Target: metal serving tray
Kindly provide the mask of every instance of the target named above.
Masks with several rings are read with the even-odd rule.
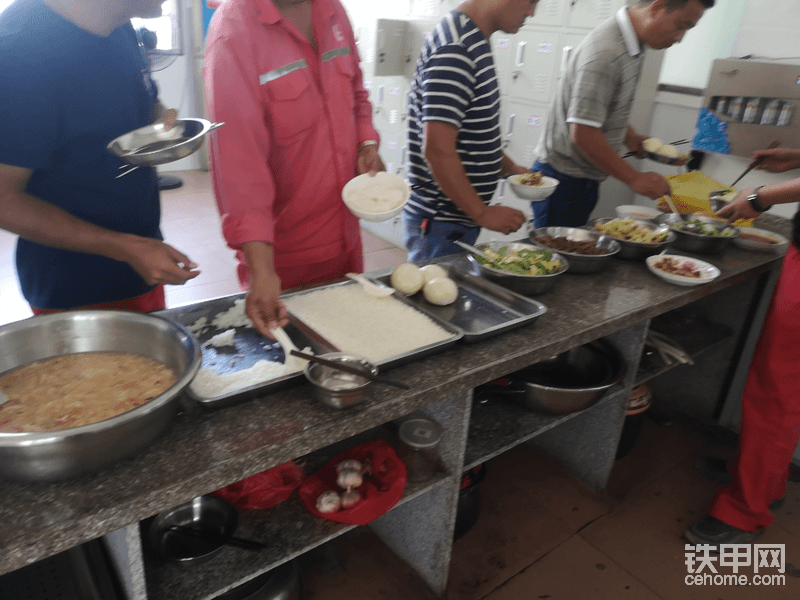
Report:
[[[428,317],[450,334],[450,338],[380,361],[375,363],[382,371],[409,363],[430,355],[438,353],[445,348],[454,344],[465,335],[462,330],[440,315],[434,314],[424,310],[416,303],[410,300],[399,292],[395,292],[391,297],[413,308]],[[352,281],[346,281],[317,288],[292,293],[283,296],[287,298],[314,292],[321,289],[341,286],[360,285]],[[292,316],[292,318],[297,325],[308,331],[314,331],[312,326],[303,322],[299,318]],[[315,332],[318,340],[326,344],[330,344],[323,337]],[[369,277],[372,281],[376,281]]]
[[[485,279],[464,271],[449,263],[437,263],[459,287],[458,299],[452,305],[438,306],[427,302],[421,291],[411,296],[405,296],[397,292],[395,296],[414,306],[421,311],[463,332],[463,340],[467,342],[476,342],[530,323],[547,311],[546,306],[540,302],[516,293]],[[391,270],[377,272],[370,278],[381,284],[390,285]]]
[[[278,343],[262,336],[252,327],[237,327],[234,339],[235,348],[206,346],[206,342],[224,330],[210,326],[217,315],[230,309],[239,301],[244,301],[245,292],[180,307],[158,311],[153,313],[191,328],[199,319],[205,317],[209,325],[193,334],[203,346],[201,368],[210,368],[222,375],[236,372],[252,367],[259,359],[282,363],[285,359],[283,351]],[[303,373],[298,372],[212,397],[196,396],[189,387],[185,393],[188,398],[208,408],[218,408],[235,404],[298,384],[305,380]],[[382,371],[409,363],[438,352],[455,343],[463,336],[462,330],[437,316],[427,313],[397,292],[394,297],[425,314],[450,334],[450,338],[375,363]],[[284,329],[296,346],[302,350],[309,347],[315,355],[341,351],[336,345],[325,339],[310,327],[290,313],[290,323]],[[282,295],[286,298],[340,285],[359,285],[351,281],[347,281]]]
[[[282,363],[285,359],[283,351],[278,342],[265,338],[254,327],[237,327],[234,339],[235,348],[206,346],[206,342],[225,329],[214,328],[211,323],[216,316],[232,308],[238,300],[244,301],[246,293],[237,294],[213,299],[194,304],[158,311],[153,313],[189,327],[205,316],[209,325],[193,334],[203,346],[201,368],[210,368],[222,375],[237,372],[251,367],[260,360],[268,360]],[[298,372],[212,397],[196,396],[189,387],[185,391],[187,397],[206,407],[217,408],[231,405],[295,385],[304,379],[303,372]],[[290,323],[284,329],[296,346],[302,350],[308,346],[317,355],[339,350],[329,345],[290,317]]]

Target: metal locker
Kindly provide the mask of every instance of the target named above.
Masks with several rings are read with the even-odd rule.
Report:
[[[507,94],[510,87],[510,75],[513,57],[514,36],[503,32],[497,32],[491,36],[490,41],[498,80],[498,84],[501,94]]]
[[[560,59],[562,51],[561,35],[557,32],[551,30],[519,31],[514,38],[514,60],[511,72],[509,94],[513,98],[547,103],[551,101],[554,95],[555,85],[561,64]]]
[[[535,148],[543,132],[549,106],[545,104],[528,102],[510,97],[502,108],[505,121],[500,125],[504,135],[504,139],[508,142],[504,151],[513,161],[522,166],[529,168],[535,160]]]
[[[560,26],[564,24],[567,3],[563,0],[539,0],[533,17],[527,18],[523,26],[522,30],[532,27],[543,26]]]
[[[625,0],[570,0],[567,15],[567,26],[594,29],[596,26],[610,18],[616,13],[619,8],[625,5]]]

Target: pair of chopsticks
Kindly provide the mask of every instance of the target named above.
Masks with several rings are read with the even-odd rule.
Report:
[[[670,143],[669,145],[675,146],[690,143],[690,140],[686,139],[682,139]],[[621,156],[621,158],[626,158],[634,156],[636,156],[637,153],[635,151],[631,151]]]
[[[754,168],[759,165],[763,161],[763,157],[757,159],[752,161],[744,171],[729,187],[732,188],[747,174]],[[767,150],[776,148],[780,145],[780,141],[774,141],[767,146]]]
[[[291,349],[290,354],[312,362],[318,363],[332,368],[360,376],[372,381],[385,384],[407,390],[410,389],[408,385],[380,376],[375,376],[368,372],[352,367],[344,365],[338,362],[332,361]]]

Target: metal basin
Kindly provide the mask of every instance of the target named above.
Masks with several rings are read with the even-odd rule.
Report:
[[[194,337],[182,326],[157,316],[141,313],[113,310],[85,310],[42,315],[0,327],[0,373],[40,360],[66,354],[105,351],[121,351],[134,353],[160,361],[177,373],[177,381],[162,394],[142,405],[118,416],[83,426],[51,432],[21,433],[0,432],[0,477],[26,481],[56,481],[96,472],[117,462],[148,446],[154,438],[163,433],[179,409],[179,395],[195,376],[200,364],[200,348]]]
[[[472,253],[467,253],[467,258],[472,264],[476,274],[522,295],[530,296],[546,292],[554,286],[557,278],[570,268],[570,262],[561,254],[548,249],[552,252],[552,257],[561,261],[564,265],[557,272],[545,275],[523,275],[501,271],[482,265]],[[522,243],[511,243],[494,241],[476,246],[480,250],[492,249],[496,251],[503,247],[507,247],[509,252],[522,249],[541,250],[542,246]]]
[[[365,393],[367,388],[371,383],[369,379],[321,364],[308,361],[304,369],[305,376],[312,385],[312,392],[315,398],[332,408],[341,409],[349,408],[362,403],[365,399]],[[376,366],[362,357],[340,353],[328,353],[320,356],[325,359],[362,370],[373,375],[378,375],[378,370]]]
[[[511,374],[502,383],[494,382],[483,387],[479,393],[484,396],[499,396],[513,401],[534,412],[551,415],[566,414],[586,409],[595,404],[609,388],[621,381],[626,371],[626,364],[623,357],[615,347],[604,340],[597,340],[561,353],[557,356]]]
[[[668,224],[677,237],[674,244],[675,248],[689,252],[710,254],[722,252],[739,234],[739,229],[718,219],[702,215],[686,214],[680,216],[670,213],[658,218],[659,222]],[[706,234],[698,232],[688,231],[678,227],[685,220],[698,221],[712,226],[719,230],[728,231],[731,235],[723,236]]]
[[[569,273],[592,273],[600,271],[609,265],[612,257],[620,251],[621,247],[619,242],[608,236],[603,235],[598,232],[581,228],[563,227],[544,227],[533,230],[529,235],[533,242],[558,253],[569,260]],[[606,254],[593,255],[553,249],[537,240],[545,236],[560,237],[565,237],[572,241],[584,242],[589,241],[593,242],[595,247],[607,250]]]
[[[634,260],[642,260],[651,255],[657,254],[674,243],[677,237],[676,233],[671,230],[667,232],[667,237],[662,242],[654,243],[647,243],[621,239],[610,236],[621,245],[620,251],[615,255],[619,258]],[[664,225],[651,222],[646,220],[634,219],[641,226],[651,230],[655,230],[666,227]],[[603,224],[612,220],[608,218],[600,218],[591,221],[592,230],[596,230],[594,225]]]

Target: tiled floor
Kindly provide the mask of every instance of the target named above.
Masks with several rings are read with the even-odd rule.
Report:
[[[735,441],[731,436],[677,415],[675,425],[660,428],[647,418],[632,453],[616,462],[607,489],[598,494],[553,461],[526,447],[518,447],[487,463],[487,478],[479,485],[482,507],[477,525],[454,545],[447,594],[448,600],[597,600],[601,599],[662,600],[786,600],[800,598],[800,483],[790,483],[787,500],[760,543],[786,544],[786,585],[767,587],[719,585],[689,586],[684,583],[687,571],[682,530],[705,514],[716,488],[693,469],[693,458],[704,451],[727,457],[735,455]],[[417,576],[363,526],[302,557],[304,600],[433,600],[433,596]],[[199,263],[202,274],[184,286],[167,288],[168,306],[239,292],[233,255],[219,234],[219,220],[205,172],[184,172],[184,187],[163,193],[163,228],[166,240]],[[28,317],[31,312],[20,296],[13,270],[13,236],[0,231],[0,324]],[[385,268],[406,261],[405,252],[364,231],[366,270]],[[753,567],[742,567],[739,572],[753,577]],[[721,573],[732,573],[732,567],[718,567]]]

